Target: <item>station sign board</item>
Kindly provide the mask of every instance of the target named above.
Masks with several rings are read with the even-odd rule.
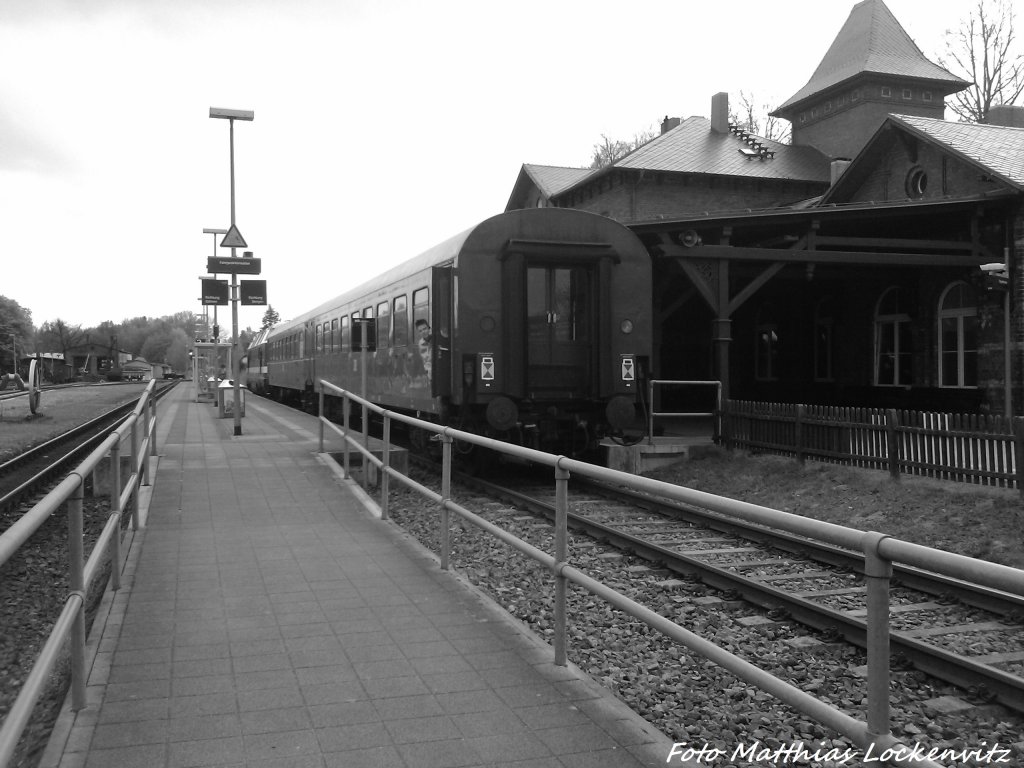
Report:
[[[207,271],[212,274],[248,274],[257,275],[261,274],[261,259],[252,257],[208,257]]]
[[[266,280],[242,280],[240,283],[240,303],[244,306],[267,306]]]
[[[229,302],[229,283],[225,280],[221,280],[204,278],[201,280],[202,286],[201,304],[204,306],[226,306]]]

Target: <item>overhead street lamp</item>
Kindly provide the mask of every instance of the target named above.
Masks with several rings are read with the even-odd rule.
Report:
[[[229,120],[230,177],[230,206],[231,226],[220,245],[231,247],[231,258],[236,258],[236,242],[240,248],[247,246],[236,229],[235,206],[234,143],[234,120],[253,121],[255,112],[248,110],[238,110],[210,107],[209,118],[225,119]],[[232,360],[234,435],[242,435],[241,422],[240,367],[241,356],[238,347],[238,317],[237,272],[232,271],[231,289],[232,311]],[[233,235],[237,236],[229,242],[225,242]]]

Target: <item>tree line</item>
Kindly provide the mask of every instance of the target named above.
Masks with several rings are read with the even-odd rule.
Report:
[[[166,363],[176,373],[187,374],[190,349],[197,338],[212,340],[212,331],[208,329],[202,315],[187,311],[156,318],[141,316],[117,322],[107,321],[93,327],[72,324],[60,318],[43,322],[38,328],[33,324],[31,311],[10,298],[0,295],[0,374],[19,371],[17,361],[41,353],[59,353],[68,361],[67,351],[84,345],[93,344],[111,351],[110,356],[117,361],[119,352],[128,353],[133,358],[142,358],[151,363]],[[263,319],[263,329],[275,323],[280,319],[274,308],[269,305]],[[256,333],[252,328],[238,332],[243,350]],[[219,328],[219,341],[231,341]]]

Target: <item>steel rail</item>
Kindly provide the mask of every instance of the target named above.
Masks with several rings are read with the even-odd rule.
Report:
[[[658,498],[591,479],[577,480],[578,487],[591,487],[609,495],[637,502],[655,510],[668,509],[681,520],[768,544],[775,548],[825,563],[863,573],[865,566],[864,552],[833,546],[817,540],[760,526],[754,526],[714,512],[691,505]],[[1014,611],[1024,611],[1024,595],[1017,594],[984,586],[929,570],[893,563],[893,575],[906,587],[938,596],[952,594],[966,604],[995,613],[1009,614]]]
[[[13,503],[52,476],[60,471],[61,467],[68,465],[86,451],[91,449],[105,438],[105,429],[114,428],[128,416],[134,404],[122,405],[44,443],[29,449],[18,457],[0,466],[0,477],[6,470],[17,469],[20,465],[29,464],[36,456],[45,456],[48,451],[68,443],[76,438],[93,431],[99,430],[96,434],[91,435],[29,478],[0,496],[0,510]]]
[[[782,607],[799,623],[824,631],[834,629],[848,641],[863,648],[867,646],[868,629],[867,622],[850,615],[702,560],[676,551],[604,523],[570,512],[569,521],[592,537],[606,539],[618,548],[633,552],[645,559],[664,563],[669,570],[679,573],[700,575],[705,584],[724,590],[737,590],[746,600],[766,609]],[[906,656],[919,669],[937,678],[966,689],[981,683],[1002,703],[1018,711],[1024,711],[1024,679],[924,642],[899,631],[890,632],[890,643],[893,650]],[[506,488],[492,486],[504,494],[537,510],[553,521],[557,512],[553,505]]]

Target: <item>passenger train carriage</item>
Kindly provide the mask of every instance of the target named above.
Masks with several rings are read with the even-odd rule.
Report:
[[[373,319],[375,349],[366,353],[367,398],[384,407],[418,414],[422,418],[543,450],[581,455],[605,437],[641,424],[642,373],[649,364],[652,343],[651,262],[644,247],[631,231],[609,218],[571,209],[542,208],[508,212],[493,217],[364,284],[258,336],[249,351],[248,387],[281,399],[314,399],[316,382],[321,379],[360,394],[362,353],[355,350],[366,319]],[[351,259],[373,258],[373,254],[350,254]]]

